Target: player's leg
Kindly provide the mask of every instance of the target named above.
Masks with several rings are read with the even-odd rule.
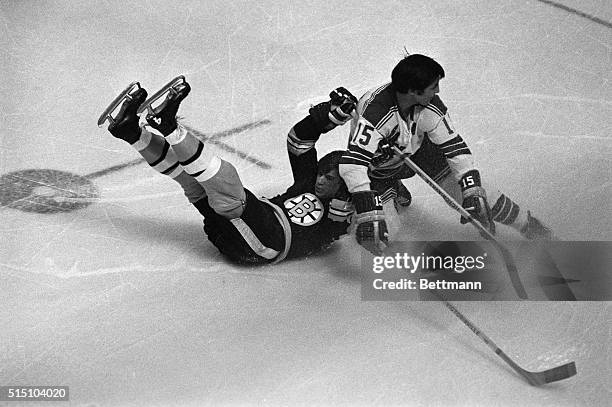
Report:
[[[551,231],[536,218],[532,216],[529,211],[522,210],[518,204],[495,188],[490,185],[485,178],[482,185],[487,192],[487,199],[489,203],[494,221],[511,227],[515,229],[528,239],[549,239],[553,237]],[[413,157],[413,161],[457,201],[461,202],[463,198],[460,186],[453,176],[447,161],[441,150],[426,137],[421,147]]]
[[[168,176],[180,184],[184,192],[190,203],[196,202],[206,196],[204,189],[196,179],[189,175],[179,163],[177,155],[168,142],[161,135],[151,132],[146,126],[142,128],[141,137],[133,146],[143,157],[152,168],[164,175]]]
[[[515,202],[496,188],[492,186],[487,182],[483,180],[483,186],[487,193],[487,199],[491,208],[493,220],[498,223],[506,225],[518,231],[521,235],[530,240],[542,239],[549,240],[554,239],[552,231],[536,218],[532,216],[530,212],[523,209]],[[458,201],[462,199],[461,188],[452,175],[448,174],[436,180],[441,187]]]
[[[140,127],[137,109],[145,102],[147,95],[146,89],[138,87],[130,93],[130,86],[121,94],[125,97],[117,102],[117,98],[113,103],[121,103],[121,108],[115,117],[110,119],[109,132],[115,137],[125,141],[135,148],[150,166],[158,172],[171,178],[181,185],[188,200],[192,203],[202,199],[205,195],[204,189],[198,182],[183,171],[174,152],[167,141],[161,135],[151,132],[144,126]],[[107,110],[112,108],[112,103]]]
[[[198,139],[179,123],[176,130],[166,138],[176,153],[179,162],[186,172],[202,186],[206,192],[209,204],[215,212],[224,217],[231,219],[240,217],[244,211],[246,203],[246,192],[236,169],[231,163],[215,155]]]
[[[412,196],[410,192],[404,184],[400,178],[397,182],[397,195],[394,201],[397,210],[410,206],[412,200]]]
[[[216,213],[229,219],[240,217],[244,210],[246,195],[242,182],[234,166],[216,155],[210,149],[205,147],[204,143],[177,121],[176,116],[181,103],[191,91],[190,85],[184,80],[174,83],[170,83],[171,87],[165,87],[166,93],[158,93],[151,98],[165,98],[162,104],[155,109],[151,108],[146,118],[149,125],[157,130],[163,135],[161,143],[165,143],[165,147],[172,151],[177,164],[187,174],[197,181],[204,189],[208,197],[208,203]],[[155,101],[150,99],[144,103],[150,107]]]
[[[179,164],[188,175],[197,181],[206,192],[206,198],[193,204],[205,216],[205,230],[211,242],[232,259],[249,264],[273,261],[284,248],[285,240],[283,229],[270,206],[259,200],[244,187],[236,169],[232,164],[214,154],[203,142],[176,121],[176,114],[182,101],[186,98],[190,91],[190,85],[183,79],[169,87],[166,93],[158,93],[153,97],[166,98],[158,108],[151,108],[146,118],[151,126],[161,132],[175,154]],[[154,101],[147,101],[144,105],[150,105]]]
[[[523,209],[509,197],[498,190],[494,188],[488,188],[485,182],[485,188],[487,191],[489,201],[492,205],[491,210],[494,221],[511,227],[520,232],[526,238],[530,240],[553,240],[555,238],[550,228],[546,227],[540,220],[533,216],[529,210]]]

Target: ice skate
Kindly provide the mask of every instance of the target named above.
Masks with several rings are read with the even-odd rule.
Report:
[[[558,240],[553,234],[550,228],[543,225],[541,221],[531,215],[530,211],[527,211],[527,222],[520,232],[524,237],[530,240]]]
[[[108,131],[115,137],[123,140],[131,144],[135,143],[139,138],[141,134],[141,129],[139,123],[139,117],[137,114],[138,107],[143,103],[147,96],[146,90],[141,88],[139,84],[136,82],[127,87],[107,108],[101,117],[99,122],[103,123],[109,121]],[[119,110],[114,117],[113,112],[119,107]]]
[[[139,114],[147,110],[146,120],[152,127],[158,130],[165,136],[173,132],[177,128],[176,114],[181,102],[189,93],[191,88],[183,76],[178,76],[168,83],[143,103],[138,110]],[[155,103],[164,98],[160,104]]]
[[[406,208],[410,205],[412,201],[412,197],[410,192],[399,179],[397,182],[397,195],[394,199],[394,203],[398,211],[400,207],[401,208]]]
[[[139,82],[133,82],[125,88],[108,106],[100,116],[97,123],[100,128],[107,120],[111,124],[117,122],[118,111],[116,117],[112,115],[119,106],[125,101],[130,101],[136,96],[140,97],[142,94],[137,92],[142,89],[140,86]],[[146,90],[144,98],[146,99]]]

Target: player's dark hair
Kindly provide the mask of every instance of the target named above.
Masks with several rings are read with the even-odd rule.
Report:
[[[345,152],[340,150],[336,150],[327,154],[318,161],[318,175],[330,172],[334,170],[338,170],[339,166],[339,162],[341,158],[344,153]]]
[[[339,172],[339,164],[340,160],[344,153],[345,152],[340,150],[336,150],[327,154],[321,158],[318,162],[318,175],[325,174],[335,170],[335,171]],[[341,185],[340,189],[337,194],[336,193],[337,197],[346,197],[350,196],[348,189],[343,179],[340,177]]]
[[[394,68],[391,75],[392,85],[395,90],[400,93],[406,93],[411,90],[414,91],[422,91],[439,78],[443,78],[445,74],[444,70],[441,65],[431,58],[424,55],[416,54],[411,54],[403,58]]]

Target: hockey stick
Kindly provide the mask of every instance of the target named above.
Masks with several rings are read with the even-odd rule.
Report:
[[[529,371],[522,368],[507,355],[486,335],[479,329],[458,310],[450,303],[439,294],[432,290],[428,290],[436,297],[458,318],[473,332],[480,338],[501,358],[515,371],[529,382],[532,386],[539,386],[545,384],[550,383],[569,378],[577,374],[575,362],[571,362],[547,370],[536,372]]]
[[[507,248],[498,241],[493,234],[468,212],[449,194],[441,187],[426,173],[408,157],[396,146],[393,146],[393,151],[398,154],[411,169],[416,173],[432,188],[442,197],[449,206],[457,211],[473,225],[477,228],[480,233],[488,240],[492,242],[502,255],[505,264],[512,284],[518,296],[522,299],[528,299],[527,294],[519,276],[517,268],[512,255]]]

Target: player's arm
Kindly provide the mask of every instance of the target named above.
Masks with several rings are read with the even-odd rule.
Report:
[[[352,126],[348,147],[340,161],[339,171],[351,194],[356,213],[355,217],[357,226],[355,233],[357,242],[373,254],[378,255],[383,251],[388,241],[388,232],[381,200],[377,193],[371,189],[368,174],[368,168],[380,142],[383,137],[373,125],[363,117],[359,117]]]
[[[348,189],[351,194],[360,191],[370,190],[370,180],[368,174],[368,169],[378,147],[379,143],[383,138],[382,134],[366,119],[360,115],[351,125],[351,130],[346,151],[340,161],[339,169],[340,175],[346,184]]]
[[[287,146],[294,182],[290,189],[299,192],[310,189],[315,184],[317,173],[317,154],[315,146],[321,135],[340,125],[344,124],[350,120],[355,109],[357,100],[346,88],[340,87],[331,92],[329,101],[321,103],[310,108],[308,115],[292,127],[287,136]]]
[[[460,185],[463,197],[462,206],[486,227],[494,233],[494,225],[490,208],[486,196],[486,192],[482,186],[480,172],[475,166],[472,153],[464,139],[456,131],[446,110],[429,108],[424,110],[423,126],[426,132],[433,143],[439,146],[451,169],[455,178]],[[467,223],[467,219],[461,218],[461,223]]]

